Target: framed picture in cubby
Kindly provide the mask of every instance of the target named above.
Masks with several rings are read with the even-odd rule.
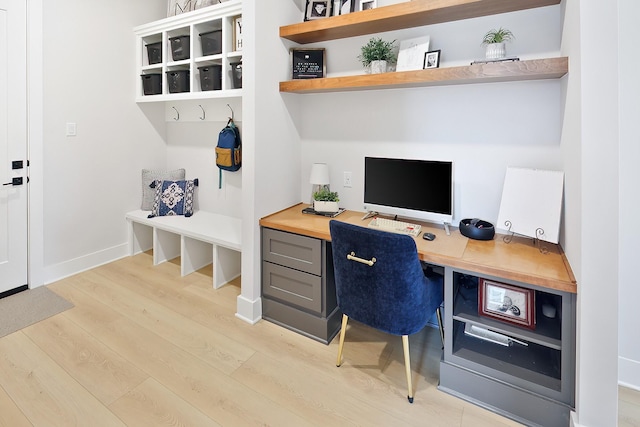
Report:
[[[233,41],[234,51],[241,51],[243,42],[242,31],[242,16],[238,16],[233,19],[233,25],[234,29],[233,36]]]
[[[481,278],[479,281],[478,291],[479,315],[496,319],[531,329],[535,329],[535,292],[534,290],[506,284]]]

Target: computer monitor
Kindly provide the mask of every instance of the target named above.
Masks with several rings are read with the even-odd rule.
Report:
[[[447,226],[451,223],[453,215],[453,165],[451,161],[418,160],[386,158],[365,157],[364,178],[364,209],[371,212],[375,212],[434,222],[442,222]]]

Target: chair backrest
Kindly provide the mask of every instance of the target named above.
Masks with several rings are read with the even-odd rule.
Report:
[[[430,277],[425,276],[417,252],[416,244],[412,237],[353,225],[335,220],[330,220],[330,229],[334,269],[338,304],[344,314],[355,320],[385,332],[397,335],[409,335],[422,329],[443,300],[443,281],[440,276]],[[356,261],[347,259],[347,255],[352,253],[359,258],[369,260],[376,258],[372,266]]]

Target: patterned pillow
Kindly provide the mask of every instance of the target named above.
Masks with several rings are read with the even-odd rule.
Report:
[[[195,192],[195,187],[199,185],[198,179],[192,180],[180,180],[176,181],[164,180],[156,180],[151,184],[151,188],[155,188],[155,195],[151,213],[147,218],[152,218],[156,216],[166,216],[183,215],[188,218],[193,215]]]
[[[165,170],[158,170],[142,169],[142,195],[141,210],[149,211],[152,209],[155,193],[155,189],[149,186],[156,180],[185,180],[185,169]]]

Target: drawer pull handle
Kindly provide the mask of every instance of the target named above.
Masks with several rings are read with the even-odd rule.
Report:
[[[347,259],[355,261],[371,266],[373,266],[376,261],[375,257],[370,260],[368,260],[361,258],[355,256],[355,252],[351,252],[350,254],[347,254]]]

